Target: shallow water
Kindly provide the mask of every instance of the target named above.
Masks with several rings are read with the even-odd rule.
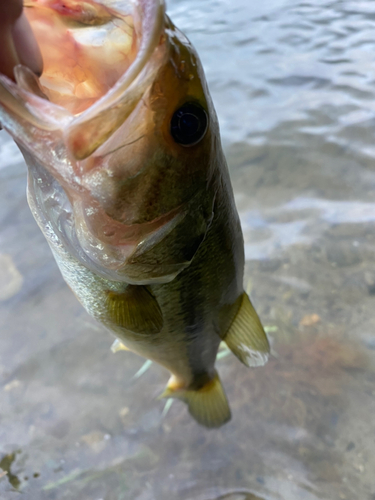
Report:
[[[189,418],[184,405],[177,402],[164,414],[164,402],[155,400],[169,378],[165,370],[153,364],[142,376],[134,377],[145,361],[130,353],[111,354],[112,337],[88,317],[62,280],[49,249],[29,211],[25,197],[26,169],[16,148],[3,131],[0,138],[0,498],[92,500],[302,500],[375,500],[375,246],[374,87],[373,66],[375,16],[372,1],[265,1],[192,0],[170,0],[169,13],[177,25],[188,34],[201,55],[218,112],[246,243],[246,282],[272,342],[274,356],[265,368],[247,370],[230,354],[217,362],[231,406],[234,419],[220,430],[206,431]]]

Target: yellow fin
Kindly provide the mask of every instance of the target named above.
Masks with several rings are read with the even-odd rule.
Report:
[[[116,339],[111,346],[111,351],[114,353],[121,351],[131,351],[118,339]]]
[[[242,302],[240,308],[223,340],[224,340],[231,351],[236,355],[239,360],[249,367],[262,366],[267,362],[269,356],[270,348],[268,340],[259,318],[246,293],[242,294]]]
[[[168,386],[160,398],[176,398],[182,400],[187,404],[189,412],[194,419],[200,424],[208,428],[216,428],[221,426],[230,420],[231,414],[228,402],[217,372],[214,378],[198,390],[186,389],[174,389],[173,386]]]
[[[106,302],[109,319],[118,326],[120,326],[135,333],[158,333],[162,329],[163,321],[161,310],[156,300],[144,286],[128,285],[124,292],[120,293],[109,291],[107,293],[107,298]]]

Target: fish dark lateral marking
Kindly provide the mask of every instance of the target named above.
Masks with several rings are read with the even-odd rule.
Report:
[[[226,163],[221,146],[218,122],[199,58],[191,44],[166,15],[163,0],[102,1],[88,0],[82,5],[74,0],[27,0],[25,9],[44,57],[44,71],[39,79],[24,66],[17,66],[14,71],[16,83],[0,74],[0,121],[20,147],[28,167],[28,201],[33,214],[49,244],[64,278],[88,313],[110,330],[124,347],[164,366],[172,373],[163,396],[183,400],[198,423],[208,427],[218,427],[230,420],[230,408],[214,364],[219,345],[222,339],[240,360],[250,365],[264,364],[269,354],[269,344],[258,317],[243,288],[244,256],[243,239]]]

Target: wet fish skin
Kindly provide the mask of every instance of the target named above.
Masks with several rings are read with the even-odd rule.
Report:
[[[127,348],[166,367],[173,374],[163,396],[183,399],[195,419],[206,427],[218,427],[230,419],[230,410],[215,368],[215,361],[219,343],[224,340],[240,360],[249,366],[265,364],[270,347],[261,324],[243,289],[244,250],[242,234],[226,163],[221,147],[218,123],[198,56],[188,40],[163,13],[158,42],[150,53],[149,58],[134,87],[130,84],[119,97],[95,103],[80,115],[74,115],[30,94],[35,87],[32,75],[20,68],[24,91],[0,77],[0,119],[19,144],[29,168],[28,199],[32,212],[48,241],[64,278],[88,312],[113,332]],[[197,144],[187,147],[177,143],[170,130],[173,114],[187,103],[193,103],[204,109],[208,117],[208,129]],[[139,1],[144,14],[160,15],[163,5],[160,1]],[[97,117],[105,119],[102,136]],[[53,112],[57,118],[53,123],[45,116]],[[63,126],[55,126],[59,116]],[[28,103],[21,108],[20,100]],[[46,153],[46,143],[52,149]]]

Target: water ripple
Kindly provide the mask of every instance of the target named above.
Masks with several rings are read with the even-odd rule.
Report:
[[[292,246],[302,244],[311,244],[326,232],[327,226],[323,222],[333,225],[342,224],[360,224],[371,223],[375,221],[375,203],[369,203],[358,201],[336,201],[330,200],[298,197],[280,206],[270,209],[246,211],[240,213],[241,223],[244,231],[245,245],[245,256],[247,260],[258,260],[269,259]],[[292,220],[282,221],[284,214],[289,214]]]

